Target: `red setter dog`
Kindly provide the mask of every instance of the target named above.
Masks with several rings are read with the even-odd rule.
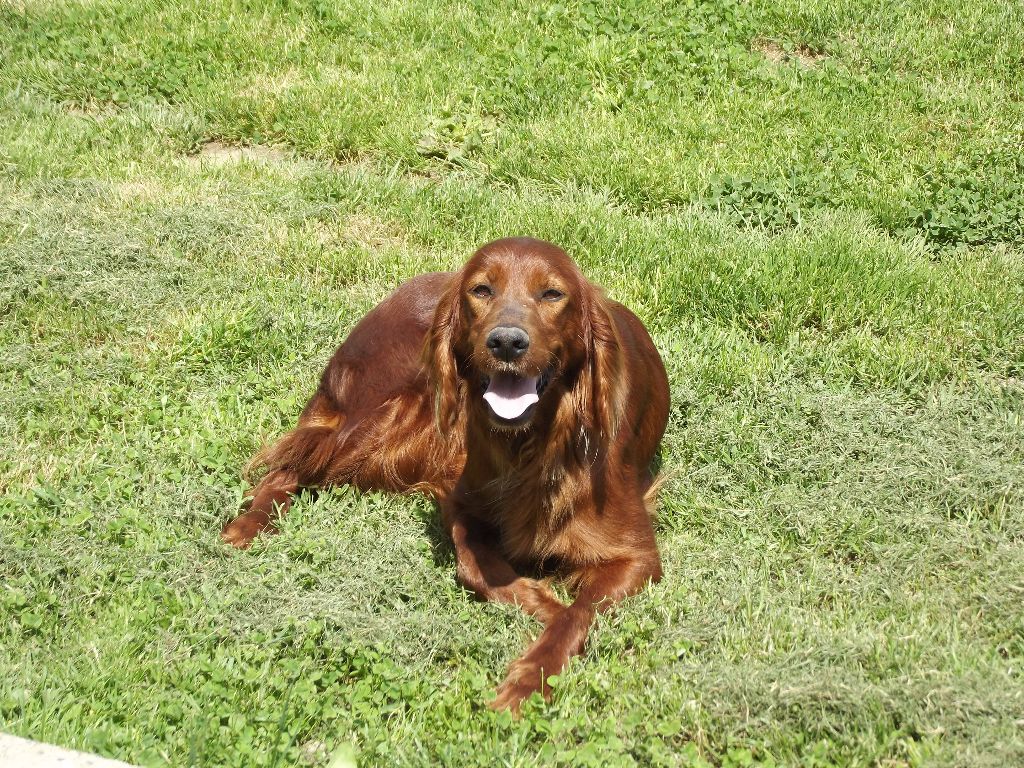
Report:
[[[665,368],[644,326],[627,308],[604,297],[560,248],[542,241],[518,237],[484,245],[459,272],[424,274],[403,284],[355,327],[328,365],[318,389],[301,414],[296,428],[253,460],[270,471],[252,492],[248,510],[224,527],[223,540],[245,548],[260,531],[271,530],[299,487],[349,483],[361,489],[427,492],[439,500],[443,524],[454,545],[459,581],[480,598],[516,604],[545,624],[542,634],[510,668],[492,707],[516,709],[535,690],[548,695],[547,677],[560,672],[572,656],[580,653],[595,614],[661,577],[660,560],[648,507],[656,489],[650,467],[667,422],[669,398]],[[564,573],[576,597],[565,606],[544,582],[518,573],[532,567]]]

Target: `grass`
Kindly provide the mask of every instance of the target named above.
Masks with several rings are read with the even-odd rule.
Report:
[[[0,6],[0,592],[0,720],[3,730],[148,765],[326,765],[333,751],[353,749],[362,765],[1003,766],[1024,763],[1024,265],[1022,172],[1024,19],[1017,3],[903,0],[899,3],[749,2],[507,4],[398,2],[10,0]],[[552,703],[532,702],[519,722],[483,707],[506,665],[538,630],[514,610],[474,603],[455,583],[453,562],[428,501],[340,490],[300,500],[281,533],[243,554],[225,550],[216,535],[245,490],[239,470],[258,445],[289,427],[344,333],[403,277],[457,266],[482,241],[521,232],[557,241],[650,327],[669,368],[674,403],[662,459],[670,475],[657,520],[666,578],[598,623],[586,654],[559,679]]]

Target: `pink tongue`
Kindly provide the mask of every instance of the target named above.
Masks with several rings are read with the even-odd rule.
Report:
[[[538,377],[523,378],[510,374],[498,374],[491,377],[486,391],[483,396],[495,414],[504,419],[514,419],[522,415],[529,406],[538,401],[537,388]]]

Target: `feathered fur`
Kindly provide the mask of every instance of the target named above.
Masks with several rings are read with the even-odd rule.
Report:
[[[372,311],[355,328],[330,361],[296,428],[255,456],[250,466],[268,471],[251,494],[247,511],[224,527],[223,539],[243,548],[287,510],[292,495],[299,487],[350,484],[359,488],[428,493],[439,501],[444,526],[455,545],[459,581],[482,599],[515,603],[545,623],[544,633],[511,667],[491,706],[514,709],[535,689],[549,693],[545,680],[582,649],[593,615],[662,575],[650,514],[659,485],[649,469],[668,417],[668,386],[661,359],[639,319],[587,280],[564,252],[545,241],[518,238],[492,242],[479,250],[459,272],[426,274],[407,282]],[[484,400],[483,391],[496,376],[537,383],[538,401],[515,419],[501,419]],[[546,584],[521,573],[532,568],[556,568],[577,594],[568,607],[559,601]],[[493,346],[492,333],[512,326],[529,340],[514,356]]]

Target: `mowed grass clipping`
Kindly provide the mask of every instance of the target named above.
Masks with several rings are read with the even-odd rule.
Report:
[[[145,765],[248,766],[327,765],[335,754],[355,754],[360,765],[1001,766],[1024,764],[1024,153],[1024,10],[1006,2],[693,2],[447,3],[16,0],[0,5],[0,682],[0,729]],[[475,602],[456,584],[452,557],[429,501],[339,490],[301,498],[279,535],[237,554],[217,539],[246,489],[240,470],[255,449],[291,426],[329,356],[355,322],[407,276],[457,266],[483,241],[525,233],[558,242],[650,328],[669,368],[673,408],[661,459],[668,479],[657,518],[666,578],[598,622],[586,652],[559,677],[551,703],[531,702],[518,722],[485,709],[495,683],[540,627],[515,610]]]

